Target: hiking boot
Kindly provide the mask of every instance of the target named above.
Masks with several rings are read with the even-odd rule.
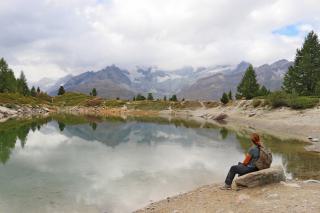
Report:
[[[225,184],[225,185],[220,187],[221,190],[231,190],[231,185],[229,185]]]

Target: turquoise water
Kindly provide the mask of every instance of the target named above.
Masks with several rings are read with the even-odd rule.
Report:
[[[242,160],[249,143],[245,133],[231,132],[224,128],[220,128],[207,124],[199,124],[193,121],[155,119],[157,118],[123,120],[118,118],[106,118],[61,116],[25,121],[11,121],[0,125],[1,136],[0,141],[0,212],[130,212],[149,203],[163,198],[190,190],[202,185],[217,182],[222,183],[230,166]],[[284,164],[288,177],[299,178],[319,178],[319,155],[307,153],[303,150],[301,143],[295,142],[281,141],[271,136],[264,136],[264,141],[274,151],[274,164]]]

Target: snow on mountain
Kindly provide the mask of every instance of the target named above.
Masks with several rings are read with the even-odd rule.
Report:
[[[50,94],[55,95],[60,84],[64,85],[65,89],[69,91],[83,92],[88,94],[95,87],[98,91],[99,96],[110,98],[121,97],[119,98],[130,99],[138,93],[146,94],[150,92],[157,98],[162,98],[164,95],[169,96],[173,94],[177,94],[181,97],[189,99],[210,99],[219,97],[221,92],[230,89],[234,91],[249,63],[244,61],[236,65],[223,65],[194,68],[190,66],[183,67],[175,70],[167,70],[161,69],[155,66],[147,67],[137,67],[131,70],[122,69],[114,65],[108,66],[102,70],[86,72],[76,76],[67,76],[59,80],[52,86],[48,87]],[[266,64],[256,68],[258,81],[263,83],[268,89],[276,89],[280,87],[284,75],[289,67],[292,63],[286,60],[280,60],[270,65]],[[43,79],[42,83],[46,82]]]

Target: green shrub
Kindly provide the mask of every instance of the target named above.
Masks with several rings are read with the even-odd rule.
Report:
[[[319,102],[319,98],[303,97],[294,97],[289,100],[289,104],[292,109],[303,109],[312,108],[316,106]]]
[[[278,92],[274,92],[268,96],[267,102],[274,108],[286,106],[287,107],[289,107],[293,109],[305,109],[315,107],[318,103],[319,105],[319,98],[315,97],[299,96],[291,94],[287,94],[287,93],[280,91],[276,91]]]
[[[288,94],[287,94],[284,92],[280,91],[276,91],[276,92],[271,93],[268,98],[269,101],[272,107],[276,108],[285,106],[289,106],[288,99]]]

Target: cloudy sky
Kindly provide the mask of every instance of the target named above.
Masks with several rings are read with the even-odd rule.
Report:
[[[236,64],[243,60],[259,65],[283,58],[292,60],[295,54],[295,50],[300,46],[307,32],[313,29],[320,33],[320,0],[182,0],[0,0],[0,56],[5,58],[16,73],[24,70],[28,78],[32,81],[45,77],[60,77],[69,73],[75,74],[89,70],[96,70],[112,63],[124,68],[131,69],[137,66],[156,66],[166,69],[175,69],[187,65],[196,66],[205,66],[221,64]]]

